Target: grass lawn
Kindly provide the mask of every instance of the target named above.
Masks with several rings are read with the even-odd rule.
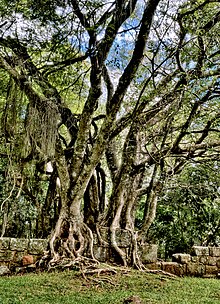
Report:
[[[73,304],[77,304],[116,303],[123,303],[123,300],[132,295],[137,295],[142,299],[143,303],[160,304],[216,304],[220,304],[220,281],[216,279],[186,278],[180,278],[172,279],[163,275],[158,275],[140,272],[132,270],[126,273],[117,272],[117,274],[111,275],[90,276],[90,280],[85,280],[78,272],[70,271],[49,273],[29,274],[21,276],[0,277],[0,303],[3,304],[45,304],[49,303],[56,304]]]

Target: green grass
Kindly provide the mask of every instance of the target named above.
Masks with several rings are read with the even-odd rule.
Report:
[[[132,295],[137,295],[142,299],[143,303],[159,304],[215,304],[220,303],[220,282],[216,279],[184,278],[170,279],[164,276],[146,273],[141,273],[133,270],[125,274],[119,272],[115,275],[103,275],[90,277],[100,281],[89,280],[85,281],[77,272],[71,271],[67,271],[59,273],[49,273],[29,274],[21,276],[0,277],[0,304],[45,304],[49,303],[56,304],[70,304],[75,304],[118,303],[123,303],[123,300]]]

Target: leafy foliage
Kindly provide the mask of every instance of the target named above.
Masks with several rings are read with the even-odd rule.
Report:
[[[10,1],[0,1],[1,10],[0,31],[0,72],[4,78],[0,93],[2,130],[1,143],[2,159],[1,164],[7,178],[2,189],[2,235],[13,234],[22,222],[33,223],[31,228],[22,228],[20,234],[25,236],[29,234],[44,237],[50,235],[50,252],[52,261],[57,261],[63,257],[71,258],[93,256],[93,235],[98,234],[101,226],[109,227],[109,244],[125,265],[130,261],[137,267],[142,267],[138,255],[138,245],[146,241],[149,229],[154,221],[159,200],[159,217],[155,223],[156,231],[163,231],[169,217],[173,223],[166,231],[168,240],[177,228],[176,239],[181,239],[182,247],[187,249],[193,242],[217,242],[217,233],[212,228],[218,224],[216,216],[218,204],[215,194],[218,189],[202,180],[197,181],[200,186],[193,189],[187,186],[202,174],[212,181],[211,169],[204,169],[203,164],[208,162],[216,173],[215,163],[219,158],[219,99],[220,93],[219,72],[219,1],[208,0],[200,1],[178,1],[156,0],[141,1],[135,0],[110,2],[103,0],[34,1],[30,0]],[[132,237],[131,258],[118,245],[116,235],[118,229],[128,229]],[[169,252],[177,248],[177,240],[170,245]],[[205,239],[211,230],[214,239]],[[169,185],[177,187],[174,192],[167,189]],[[195,229],[189,233],[188,221]],[[192,173],[197,177],[191,181]]]
[[[190,253],[190,250],[193,245],[214,246],[219,246],[219,224],[220,201],[219,182],[219,162],[204,164],[196,164],[186,167],[176,179],[169,182],[164,190],[163,196],[161,196],[158,207],[157,217],[149,233],[149,238],[151,237],[159,241],[160,254],[166,258],[171,257],[173,253],[180,252]]]

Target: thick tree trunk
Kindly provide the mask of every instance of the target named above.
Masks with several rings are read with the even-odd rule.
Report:
[[[110,235],[111,245],[120,257],[124,265],[127,265],[128,260],[134,265],[139,268],[141,267],[141,262],[138,254],[137,233],[135,230],[135,213],[137,206],[139,197],[138,196],[138,189],[141,188],[143,180],[143,172],[135,169],[137,163],[138,165],[140,154],[140,144],[139,140],[140,132],[139,127],[140,127],[138,122],[134,122],[130,129],[124,142],[124,146],[122,156],[121,165],[119,166],[115,159],[115,155],[112,144],[108,147],[109,149],[106,154],[109,168],[111,172],[113,187],[107,214],[104,222],[106,226],[110,227]],[[131,242],[130,251],[131,255],[128,259],[125,252],[119,246],[117,242],[116,234],[119,229],[124,229],[130,232],[131,238]]]

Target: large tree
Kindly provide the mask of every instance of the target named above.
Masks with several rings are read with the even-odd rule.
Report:
[[[94,234],[98,235],[100,243],[104,242],[100,233],[100,227],[108,227],[109,244],[127,266],[128,261],[139,267],[141,263],[138,253],[138,245],[145,241],[147,232],[155,217],[157,201],[167,179],[179,173],[188,161],[215,158],[219,152],[219,76],[218,57],[219,1],[176,1],[156,0],[140,1],[136,0],[106,1],[38,1],[1,1],[0,69],[9,79],[2,122],[5,137],[13,147],[14,159],[20,171],[17,186],[33,200],[41,184],[35,175],[32,185],[33,191],[28,187],[25,168],[31,164],[40,172],[43,164],[50,164],[52,168],[41,215],[42,221],[46,221],[52,204],[56,201],[54,216],[55,225],[44,223],[41,229],[52,229],[49,241],[51,261],[56,262],[65,256],[73,260],[85,256],[93,257],[93,242]],[[129,257],[118,244],[116,235],[119,229],[128,230],[131,236],[132,253]],[[141,207],[143,211],[139,230],[135,227],[136,216]],[[16,108],[16,120],[13,116],[11,108]]]

